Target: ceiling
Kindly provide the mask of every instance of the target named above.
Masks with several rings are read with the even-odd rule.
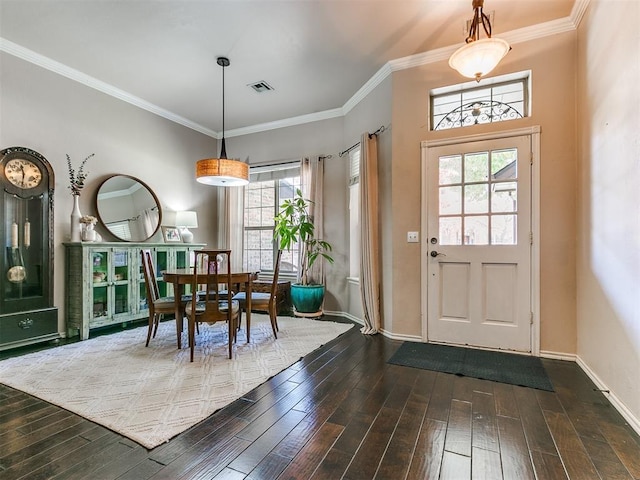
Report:
[[[196,129],[214,135],[222,130],[222,68],[215,62],[218,56],[227,56],[231,63],[225,70],[225,131],[240,129],[341,108],[389,61],[446,47],[463,45],[465,24],[472,16],[471,0],[124,0],[0,0],[0,48],[39,64],[54,63],[53,69],[78,80],[87,75],[98,81],[100,88],[191,126]],[[494,12],[493,30],[494,36],[571,15],[574,0],[485,0],[485,13]],[[275,90],[257,94],[247,84],[265,80]]]

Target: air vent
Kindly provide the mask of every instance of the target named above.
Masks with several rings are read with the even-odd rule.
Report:
[[[261,81],[248,85],[252,88],[257,92],[260,93],[267,91],[275,90],[274,89],[274,88],[264,81]]]

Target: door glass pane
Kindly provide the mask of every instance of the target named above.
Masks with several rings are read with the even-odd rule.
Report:
[[[517,219],[516,215],[493,215],[491,223],[491,243],[495,245],[517,245]]]
[[[489,240],[488,229],[488,216],[474,216],[472,217],[465,217],[464,238],[464,245],[487,245]]]
[[[488,213],[488,184],[481,185],[468,185],[464,187],[464,210],[465,214],[480,213]]]
[[[462,213],[461,196],[461,186],[456,186],[454,187],[439,187],[439,211],[440,215],[445,215],[458,214]]]
[[[462,221],[461,217],[445,217],[439,219],[439,243],[442,245],[461,245]]]
[[[517,149],[509,149],[507,150],[497,150],[491,152],[491,171],[492,179],[498,180],[513,179],[517,179]]]
[[[491,197],[491,211],[494,213],[509,212],[517,212],[517,182],[503,182],[501,183],[493,184],[493,191]]]
[[[489,156],[488,152],[479,152],[477,153],[465,154],[464,169],[464,183],[480,182],[484,182],[488,181],[489,175],[489,164],[488,162]]]
[[[456,155],[452,156],[439,157],[439,185],[448,185],[450,184],[461,183],[462,179],[462,159],[461,155]]]

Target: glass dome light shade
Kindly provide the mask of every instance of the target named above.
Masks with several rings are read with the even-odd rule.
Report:
[[[510,50],[510,45],[505,40],[497,38],[488,38],[473,41],[462,46],[452,54],[449,60],[449,66],[456,70],[462,75],[469,78],[475,78],[477,82],[478,80],[492,71]]]

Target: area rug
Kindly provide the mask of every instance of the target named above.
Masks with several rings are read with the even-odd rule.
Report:
[[[0,382],[59,406],[115,431],[150,449],[172,438],[248,392],[274,375],[293,364],[302,357],[345,332],[354,325],[333,322],[278,316],[279,332],[275,341],[267,315],[252,314],[251,343],[247,344],[242,330],[235,348],[233,360],[228,359],[226,323],[200,326],[193,364],[189,360],[189,348],[178,350],[176,344],[175,322],[171,321],[161,323],[156,337],[146,349],[146,326],[0,361]],[[185,334],[182,345],[188,343]]]
[[[404,342],[389,360],[388,363],[489,380],[550,391],[554,391],[553,386],[542,364],[540,358],[516,354],[434,344],[409,342]]]

